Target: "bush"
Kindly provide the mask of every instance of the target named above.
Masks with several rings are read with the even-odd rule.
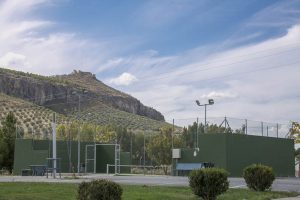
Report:
[[[215,168],[205,168],[203,169],[194,170],[190,173],[189,178],[189,184],[193,191],[195,195],[201,197],[205,200],[215,200],[217,196],[227,191],[229,186],[228,177],[228,172],[223,169]]]
[[[91,183],[83,182],[79,184],[78,191],[78,195],[77,199],[80,200],[88,200],[88,192],[89,184]]]
[[[102,180],[95,180],[89,183],[83,182],[79,185],[78,190],[78,195],[77,199],[80,200],[121,200],[122,193],[123,191],[120,185],[114,182],[106,180],[100,179]]]
[[[259,164],[254,164],[247,167],[243,170],[243,176],[247,184],[248,188],[252,189],[256,191],[264,191],[270,188],[272,184],[275,179],[275,176],[273,171],[271,167],[266,166]]]

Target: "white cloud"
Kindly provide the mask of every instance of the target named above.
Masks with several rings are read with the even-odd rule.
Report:
[[[0,3],[0,25],[1,29],[0,36],[0,52],[1,64],[8,68],[46,75],[50,75],[68,73],[75,69],[79,69],[85,71],[92,71],[110,58],[116,48],[111,44],[109,40],[97,40],[97,42],[83,38],[72,32],[67,32],[55,31],[52,28],[56,26],[59,22],[51,21],[35,17],[35,10],[41,7],[49,7],[57,3],[63,3],[62,1],[48,0],[5,0]],[[23,55],[23,58],[13,55],[13,54]]]
[[[266,121],[287,123],[290,120],[299,120],[300,98],[300,81],[299,77],[300,69],[300,62],[299,58],[300,48],[300,25],[296,25],[286,30],[286,34],[273,39],[269,39],[259,43],[213,53],[203,56],[200,48],[179,55],[166,57],[157,55],[154,57],[141,57],[133,58],[126,64],[135,66],[136,61],[142,59],[143,61],[138,70],[134,67],[126,69],[129,72],[135,72],[135,76],[139,78],[139,82],[122,89],[145,102],[146,104],[158,109],[165,115],[166,119],[179,118],[194,118],[200,115],[194,101],[200,97],[207,98],[217,98],[215,105],[209,107],[209,116],[231,116]]]
[[[201,97],[199,98],[206,99],[211,99],[209,98],[218,99],[226,99],[237,98],[238,96],[238,95],[231,92],[219,92],[214,91],[210,92],[211,93],[201,95]]]
[[[5,56],[0,57],[0,66],[4,66],[5,67],[9,66],[14,68],[18,68],[19,66],[26,67],[30,66],[30,65],[27,60],[26,56],[12,52],[9,52],[4,55]]]
[[[125,45],[120,45],[119,41],[115,43],[107,39],[94,41],[83,38],[72,32],[53,31],[58,22],[38,18],[34,15],[34,11],[42,6],[48,6],[51,0],[5,0],[0,2],[0,24],[1,30],[6,30],[0,32],[0,64],[15,69],[48,75],[66,73],[76,69],[98,72],[104,72],[120,73],[120,69],[126,72],[117,77],[105,80],[107,83],[118,86],[139,99],[144,103],[157,109],[163,113],[167,119],[178,118],[194,118],[202,114],[194,102],[198,97],[219,98],[215,105],[209,107],[209,116],[234,116],[261,120],[286,122],[290,120],[299,120],[300,100],[300,81],[299,77],[300,71],[299,63],[300,43],[300,25],[296,25],[297,17],[290,20],[284,18],[275,26],[280,26],[286,33],[258,43],[224,50],[222,45],[214,44],[206,46],[201,46],[176,55],[161,56],[156,50],[150,50],[121,57],[115,53],[121,47],[131,46],[134,40],[130,41]],[[143,23],[150,27],[164,26],[184,17],[184,12],[193,9],[188,3],[175,4],[169,9],[170,0],[160,7],[150,2],[145,6],[145,18],[141,19]],[[281,3],[259,13],[252,20],[247,22],[246,26],[251,27],[275,23],[272,17],[276,15],[277,10],[285,12]],[[230,37],[229,43],[241,43],[264,35],[260,32],[251,32],[238,40],[234,37]],[[147,5],[153,6],[149,10]],[[288,12],[293,12],[289,7]],[[298,1],[293,1],[292,5]]]
[[[195,7],[196,2],[194,1],[167,0],[161,1],[157,1],[153,0],[155,1],[149,1],[144,4],[143,5],[137,12],[133,14],[135,19],[139,22],[144,26],[149,27],[154,27],[165,26],[175,21],[179,18],[186,16],[189,11],[191,11],[196,8]]]
[[[137,81],[137,78],[133,75],[129,73],[125,72],[123,73],[119,76],[115,78],[110,79],[109,82],[109,83],[119,86],[127,86]]]

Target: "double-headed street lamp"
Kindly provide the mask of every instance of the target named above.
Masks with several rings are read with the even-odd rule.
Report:
[[[214,104],[214,100],[213,99],[209,99],[207,104],[200,104],[200,101],[198,100],[196,100],[196,104],[199,106],[204,106],[205,108],[205,120],[204,133],[206,133],[206,128],[207,124],[206,119],[206,109],[207,111],[206,106],[208,105],[212,105]],[[195,158],[197,156],[197,152],[199,152],[198,141],[198,117],[197,119],[197,127],[196,131],[197,129],[196,134],[196,147],[193,154]]]
[[[206,132],[206,130],[205,132],[207,124],[206,119],[206,110],[207,112],[206,106],[209,105],[213,105],[214,104],[214,100],[213,99],[209,99],[208,102],[209,103],[204,104],[200,104],[200,101],[198,100],[196,100],[196,104],[199,106],[204,106],[205,108],[205,122],[204,126],[205,124],[204,129],[205,134]]]
[[[81,95],[83,94],[79,93],[76,91],[74,91],[71,93],[78,96],[78,118],[79,122],[78,137],[78,156],[77,171],[79,176],[80,172],[80,147],[81,149],[80,144],[80,121],[81,115],[80,117],[81,103]],[[84,94],[85,93],[87,93],[86,89],[85,91],[84,89],[82,93]]]

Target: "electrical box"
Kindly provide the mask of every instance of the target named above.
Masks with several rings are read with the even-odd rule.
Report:
[[[181,149],[172,149],[172,157],[173,159],[177,159],[181,158]]]

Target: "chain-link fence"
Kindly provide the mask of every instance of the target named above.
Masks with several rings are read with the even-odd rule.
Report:
[[[196,136],[196,133],[224,133],[241,134],[261,136],[281,138],[287,138],[291,125],[287,124],[274,123],[268,122],[258,121],[246,119],[242,119],[229,117],[212,117],[204,118],[197,117],[193,118],[174,119],[167,122],[174,124],[175,129],[175,133],[179,134],[186,130],[194,131]]]

